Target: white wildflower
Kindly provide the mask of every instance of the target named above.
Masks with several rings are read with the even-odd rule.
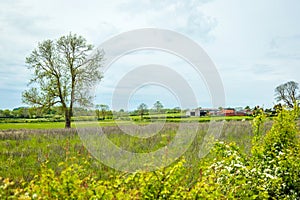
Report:
[[[33,199],[36,199],[38,196],[35,192],[32,196]]]
[[[234,166],[239,168],[244,167],[240,164],[234,164]]]
[[[271,179],[275,179],[275,177],[271,175],[266,173],[265,175],[266,177]]]

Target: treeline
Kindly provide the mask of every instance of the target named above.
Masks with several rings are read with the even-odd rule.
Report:
[[[127,116],[133,116],[155,114],[164,114],[181,113],[181,109],[179,107],[171,108],[165,108],[160,101],[156,101],[150,109],[145,103],[141,103],[136,110],[132,111],[125,111],[123,108],[118,111],[112,111],[107,104],[96,104],[94,109],[90,110],[78,107],[74,107],[72,111],[72,116],[96,116],[98,120],[112,119],[114,115],[117,118]],[[0,118],[27,118],[31,119],[38,118],[56,118],[58,119],[63,117],[65,113],[64,108],[60,106],[48,107],[23,107],[15,108],[12,110],[7,109],[5,110],[0,110]]]
[[[177,114],[186,111],[179,108],[180,107],[168,108],[163,108],[159,109],[155,108],[143,108],[145,109],[138,108],[132,111],[125,111],[123,108],[118,111],[114,111],[110,110],[108,106],[100,104],[102,105],[97,107],[93,110],[89,110],[81,108],[74,108],[73,116],[97,116],[98,120],[112,119],[116,117],[131,116],[140,116],[142,113],[145,118],[150,115],[161,114]],[[0,119],[21,119],[19,118],[28,119],[48,118],[57,119],[64,119],[64,114],[63,109],[59,106],[49,108],[33,107],[21,107],[15,108],[11,110],[7,109],[1,110],[0,108]],[[277,114],[276,110],[281,110],[282,108],[281,104],[278,104],[271,108],[264,109],[257,106],[251,109],[248,105],[246,108],[252,111],[252,115],[256,116],[256,113],[263,111],[268,116],[274,116]]]
[[[21,107],[15,108],[11,110],[7,109],[3,110],[0,110],[0,118],[24,118],[28,119],[47,118],[56,118],[58,119],[63,117],[64,115],[63,111],[61,107],[57,106],[57,107],[48,108],[34,107]],[[81,116],[79,115],[86,116],[93,116],[95,115],[95,111],[78,108],[74,108],[73,114],[74,113],[76,113],[76,115]]]
[[[158,111],[157,109],[146,109],[145,113],[144,114],[144,115],[157,114],[173,114],[180,113],[183,111],[178,107],[174,107],[176,108],[164,108]],[[138,108],[137,110],[135,110],[131,112],[130,113],[131,116],[136,116],[140,115],[140,111],[141,112]]]

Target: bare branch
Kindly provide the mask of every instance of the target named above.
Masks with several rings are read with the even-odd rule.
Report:
[[[288,107],[293,108],[297,101],[298,100],[300,99],[300,95],[296,93],[300,92],[299,91],[299,84],[293,81],[289,81],[289,82],[279,85],[275,90],[275,97],[278,102],[283,101]]]
[[[102,65],[103,57],[103,53],[96,52],[93,56],[88,57],[88,55],[93,48],[93,46],[87,43],[83,37],[70,33],[69,35],[63,36],[56,41],[48,40],[39,43],[37,48],[33,50],[30,56],[26,58],[26,62],[29,68],[34,70],[33,78],[30,80],[29,84],[37,84],[39,88],[33,88],[23,93],[23,100],[25,103],[43,106],[52,106],[57,103],[61,104],[66,118],[66,127],[69,126],[70,120],[74,103],[77,102],[87,105],[93,97],[85,90],[102,79],[102,75],[99,69]]]

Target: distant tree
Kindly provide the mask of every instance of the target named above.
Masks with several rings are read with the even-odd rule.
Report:
[[[11,113],[12,113],[12,115],[16,118],[28,118],[29,116],[29,110],[28,108],[20,107],[18,108],[14,108]]]
[[[181,112],[181,108],[179,107],[176,107],[172,108],[167,108],[163,109],[165,113],[180,113]]]
[[[100,118],[100,115],[101,111],[100,110],[100,106],[98,105],[96,105],[96,110],[95,111],[97,116],[97,120],[101,119]]]
[[[3,109],[2,115],[3,113],[3,117],[8,118],[12,117],[11,111],[9,109],[5,109],[4,111]]]
[[[99,120],[100,118],[100,113],[101,113],[103,121],[104,120],[105,120],[106,113],[109,109],[109,106],[104,104],[99,104],[101,105],[96,105],[96,113]]]
[[[87,105],[91,103],[92,96],[88,95],[86,89],[94,85],[98,81],[102,80],[102,75],[99,69],[103,59],[103,52],[98,51],[88,58],[88,54],[93,50],[93,46],[87,43],[84,37],[69,33],[69,35],[60,37],[57,41],[47,40],[39,43],[37,48],[33,50],[30,56],[26,58],[26,63],[28,64],[28,68],[34,70],[33,78],[31,80],[29,84],[33,84],[33,87],[23,92],[23,102],[28,104],[45,108],[50,108],[56,104],[60,104],[64,113],[65,119],[65,128],[71,128],[71,117],[73,114],[73,107],[76,102],[82,105]]]
[[[4,116],[4,110],[0,110],[0,117],[3,118]]]
[[[124,109],[120,109],[119,111],[112,111],[112,115],[114,115],[111,117],[115,117],[118,118],[123,117],[127,115],[127,111],[126,113]]]
[[[141,118],[142,121],[143,119],[144,114],[147,112],[148,107],[145,103],[141,103],[138,107],[137,109],[139,114],[140,114]]]
[[[299,85],[298,83],[293,81],[289,81],[289,82],[282,84],[276,87],[275,92],[275,97],[278,102],[283,101],[288,107],[293,108],[298,101],[300,100],[300,96]]]
[[[175,107],[171,109],[166,109],[167,111],[167,113],[180,113],[181,111],[180,107]]]
[[[174,113],[180,113],[181,112],[181,108],[179,107],[174,107],[173,109]]]
[[[56,116],[57,115],[62,115],[63,117],[64,114],[62,106],[55,106],[52,108]]]
[[[14,118],[21,118],[21,117],[20,113],[21,115],[20,110],[18,107],[18,109],[14,108],[11,112],[11,117]]]
[[[39,118],[43,117],[43,109],[42,107],[38,107],[32,106],[34,107],[30,107],[28,110],[29,118]]]
[[[160,113],[163,108],[163,106],[161,102],[160,101],[156,101],[154,104],[154,106],[153,106],[156,112],[159,113]]]
[[[250,106],[246,106],[244,109],[249,111],[250,110],[251,110]]]

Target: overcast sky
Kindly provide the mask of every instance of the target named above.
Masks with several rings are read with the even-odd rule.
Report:
[[[116,1],[92,0],[83,1],[75,0],[53,0],[49,1],[31,0],[2,0],[0,6],[0,109],[11,108],[22,106],[21,95],[26,88],[31,75],[25,64],[25,59],[40,41],[47,39],[55,39],[70,32],[84,36],[89,42],[97,46],[109,38],[120,33],[134,29],[152,27],[172,30],[183,34],[196,42],[204,49],[215,64],[224,85],[227,106],[253,106],[258,105],[270,108],[274,103],[274,88],[280,84],[292,80],[299,82],[300,66],[300,28],[299,24],[300,14],[300,1],[296,0],[243,0],[196,0],[192,1],[158,0],[135,1],[131,0]],[[174,67],[188,82],[194,90],[199,105],[203,107],[210,107],[211,103],[205,83],[190,70],[188,64],[175,56],[165,52],[145,51],[140,51],[121,58],[104,74],[104,78],[97,89],[97,103],[111,104],[111,94],[119,80],[136,66],[155,63]],[[142,102],[146,102],[150,108],[156,100],[160,100],[166,107],[177,107],[176,95],[172,94],[169,90],[158,85],[150,85],[136,89],[129,101],[128,109],[132,109]]]

